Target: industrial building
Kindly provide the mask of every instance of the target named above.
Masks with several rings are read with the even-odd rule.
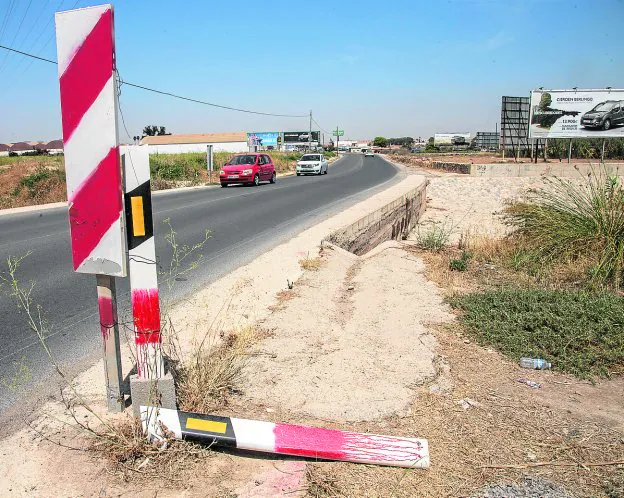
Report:
[[[206,152],[207,145],[213,145],[213,152],[249,152],[247,132],[234,132],[232,133],[190,134],[180,134],[149,136],[143,137],[140,142],[141,145],[147,145],[149,148],[149,154],[167,154],[197,152]]]

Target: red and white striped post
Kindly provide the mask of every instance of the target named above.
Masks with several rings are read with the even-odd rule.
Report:
[[[210,445],[236,448],[240,449],[311,458],[410,468],[428,468],[430,464],[429,456],[428,441],[423,439],[371,434],[296,425],[185,412],[149,406],[140,406],[143,430],[153,439],[163,439],[166,429],[178,439],[199,441]]]
[[[117,324],[116,299],[113,277],[126,276],[126,249],[122,195],[122,181],[118,147],[117,108],[113,10],[111,4],[57,13],[55,19],[66,176],[73,263],[75,272],[97,274],[100,321],[103,340],[108,406],[111,411],[123,409],[122,382]]]
[[[135,336],[138,378],[143,379],[159,379],[165,374],[161,347],[159,297],[157,279],[157,270],[152,213],[150,181],[149,155],[147,146],[124,146],[121,151],[125,175],[125,208],[127,225],[131,297]]]

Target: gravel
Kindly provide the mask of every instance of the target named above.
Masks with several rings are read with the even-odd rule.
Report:
[[[501,483],[489,485],[471,497],[474,498],[531,498],[535,497],[548,498],[573,498],[572,494],[568,492],[562,487],[540,477],[525,477],[518,483]]]

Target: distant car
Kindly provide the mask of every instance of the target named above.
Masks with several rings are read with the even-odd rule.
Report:
[[[365,150],[364,152],[364,156],[367,157],[373,157],[374,155],[373,151],[371,150]]]
[[[624,125],[624,101],[605,101],[598,104],[592,109],[584,114],[581,118],[581,124],[584,128],[609,130],[613,125]]]
[[[315,174],[320,175],[328,173],[328,163],[323,154],[317,154],[306,154],[301,157],[296,166],[296,172],[297,176],[304,174]]]
[[[228,163],[224,165],[220,172],[220,181],[221,187],[226,187],[231,184],[241,184],[258,186],[261,181],[268,181],[275,184],[276,178],[276,171],[272,160],[269,155],[261,153],[248,153],[234,156]]]
[[[453,136],[451,141],[453,145],[466,145],[466,140],[464,136],[456,135],[457,136]]]

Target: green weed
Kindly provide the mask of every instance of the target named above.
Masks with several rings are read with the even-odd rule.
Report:
[[[528,258],[541,265],[550,265],[584,260],[592,263],[588,268],[592,281],[601,284],[613,284],[616,289],[620,288],[624,263],[624,186],[620,178],[608,176],[602,170],[590,173],[582,184],[566,179],[557,178],[549,180],[549,188],[535,190],[528,201],[511,203],[505,210],[507,222],[515,227],[515,234],[519,236],[528,250]]]
[[[424,250],[435,251],[439,251],[448,245],[452,230],[452,224],[445,222],[443,223],[434,223],[426,228],[421,225],[418,225],[416,238],[418,247]]]
[[[540,357],[552,362],[554,369],[581,377],[606,376],[624,370],[624,298],[605,292],[581,292],[562,290],[518,289],[503,289],[466,295],[453,298],[450,303],[462,312],[459,318],[467,331],[483,344],[491,345],[517,361],[522,356]]]
[[[451,271],[458,271],[463,272],[468,269],[468,263],[471,257],[469,253],[465,249],[459,259],[452,259],[449,263],[449,267]]]

